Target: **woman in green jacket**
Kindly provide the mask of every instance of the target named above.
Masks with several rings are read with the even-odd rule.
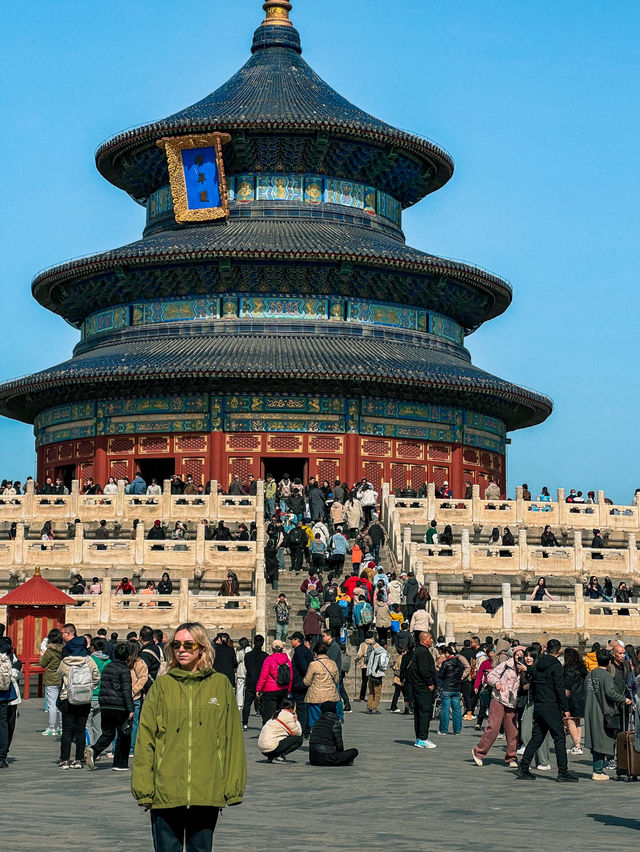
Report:
[[[151,810],[151,825],[155,852],[171,852],[182,849],[186,833],[187,850],[211,850],[219,808],[242,802],[246,779],[246,768],[241,722],[235,694],[227,677],[213,670],[214,651],[202,625],[194,622],[180,625],[165,649],[168,666],[167,675],[156,678],[142,706],[133,763],[132,792],[139,805]]]

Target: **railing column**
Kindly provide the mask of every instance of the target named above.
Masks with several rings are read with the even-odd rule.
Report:
[[[117,483],[116,505],[115,512],[116,518],[121,519],[125,518],[125,480],[121,479]]]
[[[388,482],[383,481],[382,485],[380,501],[380,520],[383,528],[386,526],[388,514],[388,506],[387,502],[390,495],[390,487]]]
[[[582,530],[573,528],[574,538],[574,568],[576,572],[580,574],[584,571],[583,562],[584,557],[582,543]]]
[[[501,589],[503,604],[503,626],[505,630],[513,628],[513,614],[511,592],[511,587],[510,583],[501,583]]]
[[[210,490],[210,516],[212,520],[218,520],[219,516],[219,505],[218,480],[212,480]]]
[[[25,525],[19,521],[16,526],[16,537],[14,543],[14,558],[13,560],[15,565],[23,565],[25,561]]]
[[[468,527],[463,527],[461,531],[461,570],[464,574],[469,572],[470,568],[470,540]]]
[[[427,495],[426,518],[427,527],[431,521],[435,519],[436,515],[435,483],[431,482],[427,484]]]
[[[256,501],[256,519],[256,525],[260,519],[264,519],[264,480],[257,480]]]
[[[72,549],[71,561],[73,565],[82,565],[83,561],[85,540],[84,539],[84,525],[81,521],[80,523],[75,524],[75,531],[74,538],[71,545]]]
[[[99,606],[100,621],[104,624],[109,625],[111,621],[112,586],[112,582],[110,576],[105,576],[101,579],[102,587],[102,594],[100,597],[100,608]]]
[[[204,566],[205,558],[205,526],[200,522],[198,522],[196,533],[195,553],[196,565],[199,566]]]
[[[481,509],[480,490],[478,484],[472,484],[472,523],[481,525]]]
[[[576,583],[574,587],[575,606],[576,618],[576,630],[584,628],[585,624],[585,604],[584,600],[583,587],[581,583]]]
[[[605,505],[605,491],[603,490],[598,490],[597,493],[596,499],[599,507],[604,507]]]
[[[446,629],[446,599],[443,597],[437,597],[436,618],[433,626],[434,634],[434,638],[441,634],[442,631]]]
[[[69,506],[69,519],[74,520],[78,517],[79,511],[79,480],[74,479],[71,486]]]
[[[523,499],[523,486],[516,486],[516,523],[525,523],[526,519],[527,507],[525,502]]]
[[[630,532],[627,534],[628,544],[629,573],[633,576],[637,575],[638,568],[637,537],[635,532]]]
[[[169,519],[171,516],[171,480],[166,478],[163,482],[163,488],[160,502],[161,514],[162,519]]]
[[[396,510],[396,499],[394,494],[390,494],[387,499],[386,510],[384,518],[384,527],[388,535],[390,535],[392,526],[392,521],[393,515]]]
[[[189,620],[189,579],[184,577],[180,579],[180,592],[178,604],[178,623],[183,623]]]
[[[527,533],[526,528],[520,528],[518,531],[518,548],[519,570],[521,574],[528,570],[528,556]]]
[[[408,564],[403,565],[403,570],[407,571],[407,573],[413,569],[415,575],[419,582],[423,582],[417,576],[417,545],[415,542],[411,542],[408,549]],[[405,547],[405,557],[407,554],[407,550]]]
[[[134,557],[134,563],[136,566],[144,564],[144,559],[145,535],[144,522],[140,520],[136,528],[135,550]]]
[[[27,487],[24,501],[23,502],[23,517],[29,520],[29,526],[34,514],[34,505],[35,497],[34,480],[31,479],[26,482]]]

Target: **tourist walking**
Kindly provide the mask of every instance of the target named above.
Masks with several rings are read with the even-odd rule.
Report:
[[[175,852],[182,849],[186,839],[186,849],[204,852],[212,848],[213,836],[220,808],[241,803],[246,783],[246,767],[240,719],[235,694],[228,679],[213,670],[213,650],[204,627],[196,622],[180,624],[166,648],[168,673],[154,682],[143,705],[132,773],[132,793],[140,806],[151,810],[151,826],[155,852]]]
[[[418,643],[408,666],[406,679],[409,686],[414,710],[414,727],[416,739],[414,746],[418,748],[433,749],[437,746],[428,739],[430,723],[432,719],[437,677],[436,673],[435,664],[431,650],[433,643],[433,635],[429,632],[421,632],[418,639]]]
[[[526,647],[522,662],[527,670],[521,670],[518,704],[522,712],[520,722],[520,739],[522,744],[517,753],[519,755],[523,755],[526,747],[532,736],[533,728],[533,716],[534,708],[533,691],[531,687],[533,667],[539,658],[540,652],[538,645]],[[542,743],[537,750],[534,756],[534,764],[539,771],[547,771],[551,769],[550,760],[550,736],[548,732]]]
[[[585,678],[587,674],[587,668],[577,651],[573,648],[567,648],[564,653],[564,684],[567,697],[570,716],[565,718],[565,729],[572,739],[573,745],[570,753],[574,755],[582,755],[583,751],[581,745],[581,721],[585,714]]]
[[[99,700],[100,708],[101,733],[94,745],[87,745],[84,754],[85,761],[89,769],[95,769],[95,762],[101,753],[110,746],[117,734],[112,768],[116,771],[127,771],[133,723],[134,709],[132,679],[128,662],[131,652],[131,643],[121,642],[116,645],[113,654],[113,659],[103,671],[101,676]]]
[[[386,671],[389,661],[389,655],[386,649],[374,639],[372,646],[367,654],[367,665],[368,693],[367,708],[366,712],[369,714],[380,714],[379,707],[382,694],[382,687]]]
[[[518,745],[518,733],[516,721],[516,705],[521,673],[525,668],[522,658],[526,649],[522,646],[517,646],[511,651],[512,655],[487,673],[487,683],[492,689],[489,711],[488,725],[476,747],[472,749],[472,757],[477,766],[482,766],[484,759],[493,745],[503,726],[506,738],[506,751],[505,760],[508,767],[517,769],[516,753]]]
[[[260,706],[263,724],[281,708],[283,700],[287,697],[291,690],[293,677],[291,663],[288,656],[284,652],[284,644],[279,640],[275,640],[272,644],[272,652],[263,663],[256,689],[256,694],[260,701]]]
[[[18,680],[21,668],[21,664],[13,650],[11,638],[0,635],[0,768],[8,768],[9,764],[7,759],[15,728],[17,713],[17,707],[21,702]]]
[[[609,781],[609,776],[604,773],[605,763],[616,753],[616,736],[620,732],[619,714],[624,705],[631,705],[631,700],[617,689],[613,678],[608,669],[611,659],[610,653],[605,649],[598,649],[596,653],[597,667],[585,677],[585,745],[592,753],[592,781]]]
[[[88,716],[91,709],[92,694],[100,679],[99,670],[94,660],[90,657],[84,637],[77,637],[74,624],[68,623],[61,628],[62,637],[65,642],[62,651],[62,656],[58,671],[62,678],[58,707],[62,716],[62,731],[58,769],[65,770],[82,768],[85,748],[85,730]],[[71,744],[75,742],[75,760],[70,763]]]
[[[562,667],[558,659],[561,651],[561,643],[555,639],[550,639],[547,643],[546,651],[532,668],[532,685],[534,704],[532,737],[525,749],[516,777],[522,780],[531,780],[536,778],[529,770],[532,759],[544,740],[547,732],[551,733],[555,748],[555,753],[558,770],[557,781],[578,782],[578,776],[568,770],[563,716],[568,718],[570,714],[564,687],[564,679]]]
[[[445,657],[438,670],[438,681],[441,692],[441,709],[438,735],[444,735],[448,734],[450,716],[451,716],[454,735],[460,734],[462,730],[461,685],[465,670],[465,666],[451,645],[447,645],[444,651]]]
[[[245,678],[245,690],[242,714],[242,729],[247,731],[251,707],[254,703],[256,699],[256,689],[264,661],[266,660],[268,655],[263,651],[264,641],[264,637],[258,633],[254,638],[253,650],[245,654],[244,661],[246,673]]]
[[[236,653],[237,664],[236,675],[236,696],[239,710],[242,711],[244,700],[246,676],[245,656],[251,651],[251,647],[249,641],[246,637],[241,637],[238,641],[238,650]]]
[[[47,700],[48,718],[48,726],[42,733],[47,736],[52,736],[61,732],[61,715],[57,705],[62,679],[58,671],[62,656],[63,641],[61,632],[57,627],[49,631],[47,638],[47,646],[45,652],[40,656],[39,665],[45,669],[44,678],[44,686]]]

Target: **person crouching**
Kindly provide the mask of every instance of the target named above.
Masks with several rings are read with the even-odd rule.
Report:
[[[344,750],[341,725],[336,712],[336,701],[324,701],[321,706],[321,714],[312,729],[309,744],[309,761],[312,766],[340,766],[351,765],[358,756],[358,750],[354,748]]]
[[[286,756],[301,747],[303,743],[302,728],[297,718],[295,701],[286,697],[282,702],[281,709],[272,716],[264,725],[258,738],[258,747],[270,763],[275,762],[286,763]]]

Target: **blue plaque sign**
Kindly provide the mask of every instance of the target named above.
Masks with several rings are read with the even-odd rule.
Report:
[[[203,221],[228,217],[228,201],[222,153],[222,145],[229,141],[231,137],[223,132],[196,136],[170,137],[159,140],[157,144],[165,149],[176,221],[180,222]]]

